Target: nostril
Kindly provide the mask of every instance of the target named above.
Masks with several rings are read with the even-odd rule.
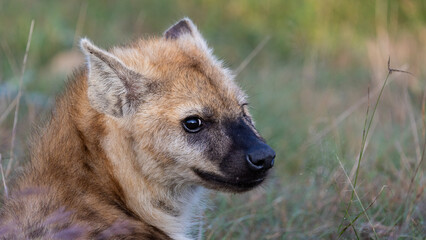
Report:
[[[275,155],[276,157],[275,153],[270,155],[266,158],[266,161],[269,163],[264,165],[268,165],[265,167],[268,169],[273,167],[275,162]]]
[[[274,163],[275,156],[276,156],[274,151],[268,146],[266,144],[266,147],[251,149],[252,150],[247,153],[246,154],[246,160],[249,168],[254,171],[265,171],[273,167]]]
[[[246,155],[246,160],[250,169],[257,171],[262,169],[264,168],[265,160],[263,159],[258,159],[260,160],[255,159],[249,154]]]
[[[260,160],[255,163],[254,164],[258,166],[264,166],[265,160],[261,159],[263,160]]]

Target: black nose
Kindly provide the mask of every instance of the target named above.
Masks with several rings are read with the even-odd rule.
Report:
[[[257,148],[250,151],[246,154],[246,160],[250,169],[254,171],[268,170],[269,169],[274,165],[275,153],[273,149],[266,145],[259,148]]]

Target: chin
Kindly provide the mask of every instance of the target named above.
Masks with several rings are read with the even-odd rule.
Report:
[[[253,189],[261,185],[267,177],[267,173],[266,171],[260,174],[258,174],[248,177],[247,176],[241,177],[236,177],[232,176],[232,177],[221,176],[217,174],[200,170],[193,167],[193,172],[202,180],[202,184],[207,188],[211,189],[218,190],[225,192],[240,193],[248,191]]]

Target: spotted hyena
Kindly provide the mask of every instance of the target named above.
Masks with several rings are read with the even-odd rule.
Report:
[[[126,46],[103,50],[87,39],[82,39],[80,45],[88,63],[70,78],[65,91],[57,100],[52,116],[44,128],[40,130],[32,145],[31,160],[15,183],[12,191],[2,208],[0,233],[3,239],[171,239],[188,239],[195,211],[206,188],[228,192],[243,192],[254,188],[263,182],[274,163],[275,153],[265,142],[256,130],[248,109],[246,96],[234,81],[232,73],[217,60],[194,24],[186,18],[166,30],[162,37],[140,40]]]

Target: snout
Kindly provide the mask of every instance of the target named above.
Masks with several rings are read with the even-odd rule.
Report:
[[[217,189],[234,192],[244,192],[259,186],[267,177],[270,169],[273,167],[276,153],[259,135],[252,124],[243,119],[238,119],[238,121],[225,122],[227,136],[230,141],[229,151],[222,158],[219,163],[219,169],[220,173],[206,171],[195,168],[191,169],[203,180],[207,187]]]
[[[256,132],[254,126],[241,119],[241,120],[233,123],[229,125],[230,127],[228,131],[229,135],[233,142],[233,145],[232,145],[234,153],[241,151],[242,154],[235,154],[236,157],[241,159],[240,160],[236,159],[234,164],[238,165],[241,170],[242,165],[246,165],[247,172],[245,173],[254,177],[258,177],[258,174],[252,175],[255,173],[263,174],[269,169],[273,167],[276,154],[274,150],[268,145],[265,142]]]
[[[253,171],[257,172],[260,171],[265,171],[273,167],[274,163],[275,155],[276,157],[274,150],[266,144],[262,144],[259,146],[249,150],[246,154],[245,158],[249,168]]]

